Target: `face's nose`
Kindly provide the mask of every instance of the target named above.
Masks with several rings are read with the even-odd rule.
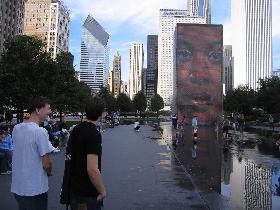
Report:
[[[209,76],[209,71],[207,65],[207,57],[204,52],[202,52],[200,51],[195,54],[193,59],[190,71],[190,79],[193,84],[202,85],[207,85],[210,83]]]

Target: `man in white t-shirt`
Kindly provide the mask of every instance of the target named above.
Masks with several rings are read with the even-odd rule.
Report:
[[[37,96],[31,99],[30,104],[29,111],[31,115],[29,120],[15,126],[12,135],[14,145],[12,167],[12,178],[11,191],[14,195],[18,204],[19,210],[47,210],[48,202],[48,176],[51,176],[52,172],[52,164],[49,155],[54,149],[49,140],[48,132],[43,128],[38,126],[40,123],[47,119],[51,112],[49,100],[43,97]]]

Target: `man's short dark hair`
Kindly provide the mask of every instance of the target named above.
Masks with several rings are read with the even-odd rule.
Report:
[[[40,96],[34,96],[30,98],[29,104],[28,111],[30,114],[37,110],[38,109],[42,108],[49,104],[50,104],[50,102],[48,98]]]
[[[85,110],[87,119],[90,120],[96,121],[102,114],[105,110],[105,104],[104,100],[101,97],[97,96],[92,97],[94,98],[90,98],[86,105],[86,106]]]

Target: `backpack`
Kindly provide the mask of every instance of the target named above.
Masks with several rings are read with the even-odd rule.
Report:
[[[65,167],[64,172],[61,189],[60,196],[60,203],[66,205],[66,209],[68,209],[68,207],[70,204],[70,173],[71,155],[71,135],[70,137],[67,146],[65,156]]]

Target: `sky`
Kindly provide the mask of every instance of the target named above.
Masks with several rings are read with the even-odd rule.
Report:
[[[83,23],[89,14],[93,16],[103,27],[110,35],[110,67],[112,66],[114,53],[115,55],[118,50],[122,58],[122,80],[128,81],[129,75],[129,49],[130,43],[136,42],[143,43],[145,51],[146,52],[147,39],[147,35],[152,34],[158,34],[159,30],[159,9],[186,9],[187,5],[187,0],[104,0],[64,0],[64,5],[66,5],[70,11],[71,20],[70,27],[70,51],[75,57],[74,61],[76,70],[79,70],[81,37]],[[231,36],[232,28],[230,23],[231,9],[231,0],[212,0],[212,24],[224,24],[224,44],[231,44]],[[280,69],[280,0],[272,0],[273,8],[273,69]],[[146,53],[145,54],[145,63],[144,67],[146,67]]]

